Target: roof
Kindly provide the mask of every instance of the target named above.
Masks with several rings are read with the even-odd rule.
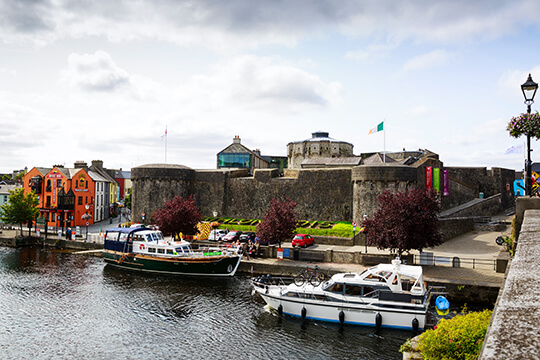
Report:
[[[219,152],[218,155],[220,154],[227,153],[232,153],[236,154],[241,153],[248,153],[264,161],[266,161],[262,156],[251,150],[240,143],[234,143]]]
[[[361,164],[362,158],[360,157],[337,157],[333,158],[325,157],[319,158],[312,158],[304,159],[301,164],[302,168],[303,167],[323,166],[328,167],[351,166],[356,166]]]
[[[328,142],[345,143],[351,145],[353,144],[347,142],[331,138],[328,132],[317,131],[317,132],[312,133],[312,137],[301,141],[296,141],[288,143],[291,144],[302,143],[307,142]]]
[[[0,194],[9,194],[9,191],[11,191],[21,187],[22,186],[16,185],[12,185],[0,184]]]
[[[364,159],[363,163],[364,165],[368,165],[388,163],[396,163],[396,160],[388,156],[384,156],[384,155],[380,153],[376,153],[368,157],[369,158]],[[383,157],[384,157],[384,161],[383,162]]]
[[[92,180],[99,182],[111,182],[110,180],[102,176],[98,173],[93,171],[88,171],[88,174]]]

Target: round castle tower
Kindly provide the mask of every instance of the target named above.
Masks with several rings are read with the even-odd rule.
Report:
[[[351,157],[353,156],[353,144],[330,138],[328,132],[322,132],[320,131],[312,133],[312,138],[301,141],[293,142],[287,144],[288,168],[291,169],[300,169],[303,159],[320,158]]]

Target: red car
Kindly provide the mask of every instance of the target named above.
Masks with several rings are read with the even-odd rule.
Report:
[[[312,235],[304,234],[298,234],[293,238],[292,243],[293,247],[297,246],[306,247],[314,244],[314,239],[310,236]]]
[[[223,236],[221,240],[225,242],[234,242],[240,239],[240,235],[243,233],[240,231],[231,231],[224,236]]]

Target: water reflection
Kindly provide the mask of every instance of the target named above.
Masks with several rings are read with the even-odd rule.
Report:
[[[315,322],[292,318],[281,318],[265,309],[263,299],[252,294],[249,279],[245,277],[223,278],[176,277],[128,272],[105,266],[102,259],[32,248],[19,250],[0,248],[0,318],[4,331],[0,332],[0,349],[7,359],[93,358],[110,359],[186,358],[193,359],[215,358],[272,359],[397,359],[399,346],[412,334],[406,332],[368,328]]]

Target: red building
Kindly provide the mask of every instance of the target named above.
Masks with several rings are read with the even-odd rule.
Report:
[[[33,167],[23,178],[23,182],[25,193],[34,191],[38,197],[39,202],[38,206],[41,219],[47,226],[63,228],[79,226],[85,226],[93,223],[93,219],[94,195],[95,183],[84,168],[76,169],[65,168],[61,166],[56,166],[52,168],[41,168]]]

